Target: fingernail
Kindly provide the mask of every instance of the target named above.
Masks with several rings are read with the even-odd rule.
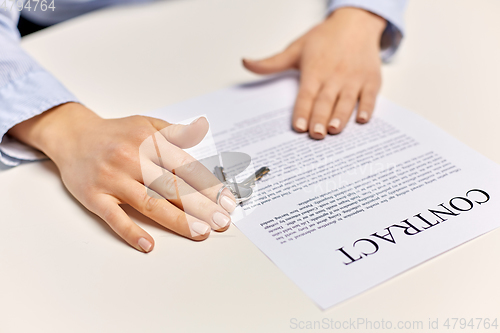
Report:
[[[302,118],[298,118],[296,122],[296,128],[302,131],[306,131],[307,129],[307,120],[301,117]]]
[[[245,62],[256,62],[257,60],[250,59],[246,58],[241,59]]]
[[[138,244],[145,252],[149,252],[152,246],[152,245],[148,240],[144,238],[140,238],[138,242]]]
[[[358,118],[363,121],[367,121],[369,116],[368,112],[364,111],[360,111],[358,115]]]
[[[203,117],[199,117],[197,118],[190,123],[189,125],[195,124],[196,122],[202,118]]]
[[[225,195],[224,194],[220,200],[220,203],[223,208],[230,213],[234,211],[236,207],[236,205],[235,201],[234,201],[227,196]]]
[[[340,119],[336,118],[334,118],[330,121],[329,126],[330,127],[336,130],[340,128],[341,123]]]
[[[221,228],[225,228],[230,221],[230,218],[223,214],[219,212],[215,212],[213,215],[213,222]]]
[[[197,234],[200,235],[205,235],[210,229],[210,228],[207,224],[199,222],[193,222],[191,225],[191,230]]]
[[[313,131],[318,134],[325,135],[326,135],[326,133],[325,126],[323,124],[317,123],[316,125],[315,123],[314,129]]]

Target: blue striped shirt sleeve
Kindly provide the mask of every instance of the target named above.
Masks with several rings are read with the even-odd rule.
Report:
[[[57,79],[44,69],[20,47],[20,37],[17,27],[19,13],[14,7],[13,10],[0,10],[0,141],[0,162],[6,165],[15,165],[24,160],[31,160],[38,159],[41,155],[28,149],[23,152],[11,148],[12,140],[6,137],[7,131],[15,125],[42,113],[55,106],[68,102],[77,101],[74,95],[67,90]]]
[[[383,61],[389,61],[397,50],[404,34],[404,13],[408,0],[329,0],[328,13],[330,13],[339,8],[344,7],[354,7],[363,9],[371,12],[383,18],[387,21],[387,26],[383,33],[381,43],[381,57]]]

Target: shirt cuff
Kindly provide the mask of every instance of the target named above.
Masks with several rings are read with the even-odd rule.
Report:
[[[387,25],[382,35],[381,42],[381,57],[384,62],[388,62],[396,52],[401,42],[404,32],[404,22],[403,15],[407,0],[380,0],[376,1],[356,0],[334,0],[329,2],[328,14],[339,8],[346,7],[356,7],[373,13],[383,18],[387,21]]]
[[[44,154],[37,150],[21,143],[5,134],[15,125],[42,113],[56,106],[69,102],[78,102],[74,95],[69,92],[59,81],[46,71],[41,70],[39,71],[31,72],[20,78],[11,82],[0,89],[0,163],[10,166],[14,166],[19,164],[24,161],[30,161],[41,160],[47,158]]]

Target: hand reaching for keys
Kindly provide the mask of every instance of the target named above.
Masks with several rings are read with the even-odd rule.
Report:
[[[119,205],[128,204],[157,223],[181,235],[194,240],[204,240],[209,236],[210,230],[225,231],[230,225],[230,213],[236,208],[235,198],[227,187],[220,192],[222,185],[212,173],[181,149],[194,146],[202,140],[208,130],[208,122],[203,116],[189,125],[173,125],[158,119],[140,116],[115,119],[103,119],[79,103],[66,103],[17,125],[9,131],[10,135],[42,151],[54,161],[60,171],[63,182],[72,195],[88,209],[100,217],[121,237],[139,251],[150,252],[154,246],[154,240],[148,233],[132,221]],[[219,193],[219,205],[215,202]]]
[[[270,74],[294,68],[301,71],[300,85],[293,113],[293,128],[298,132],[307,132],[313,139],[323,139],[327,133],[338,134],[343,130],[358,102],[357,123],[368,123],[374,109],[376,97],[381,85],[380,60],[380,40],[387,22],[381,17],[361,9],[347,7],[337,9],[324,21],[295,41],[284,51],[272,57],[260,61],[243,60],[244,66],[251,71],[260,74]]]

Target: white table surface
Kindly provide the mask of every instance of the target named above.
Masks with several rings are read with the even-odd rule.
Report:
[[[291,318],[306,321],[327,319],[342,320],[365,318],[372,321],[423,321],[426,328],[430,317],[442,324],[446,318],[500,317],[500,231],[496,230],[443,254],[329,310],[323,312],[234,226],[222,234],[215,233],[205,242],[193,242],[165,231],[129,209],[135,220],[150,232],[156,241],[155,251],[146,255],[135,251],[114,235],[104,223],[84,209],[64,188],[52,162],[25,165],[0,172],[0,332],[284,332],[301,330],[291,328]],[[298,0],[186,0],[160,2],[140,7],[114,8],[82,17],[24,38],[22,45],[87,105],[105,117],[117,117],[143,113],[211,91],[257,78],[240,67],[240,58],[265,56],[279,50],[322,18],[326,1]],[[423,116],[496,162],[500,162],[498,125],[500,121],[500,2],[495,0],[412,0],[407,11],[407,36],[394,62],[384,66],[382,95]]]

